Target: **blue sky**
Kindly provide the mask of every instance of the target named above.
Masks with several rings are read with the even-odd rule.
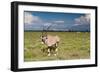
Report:
[[[42,29],[47,30],[54,30],[52,31],[56,30],[54,31],[60,31],[58,30],[63,31],[73,30],[76,31],[86,31],[88,30],[89,32],[90,28],[90,14],[86,14],[74,13],[65,13],[51,12],[44,12],[30,11],[24,11],[24,30],[44,30]]]

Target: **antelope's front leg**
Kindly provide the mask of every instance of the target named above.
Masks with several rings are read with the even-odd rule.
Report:
[[[48,48],[48,56],[52,55],[51,54],[50,48]]]

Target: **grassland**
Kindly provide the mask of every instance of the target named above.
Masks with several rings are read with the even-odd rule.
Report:
[[[65,60],[80,59],[86,59],[90,58],[90,32],[48,32],[48,34],[52,35],[56,35],[60,37],[60,42],[58,48],[58,55],[56,56],[52,56],[54,55],[50,56],[46,56],[48,55],[41,50],[42,49],[46,47],[46,46],[42,44],[41,45],[41,40],[40,35],[41,37],[41,32],[24,32],[24,61],[39,61],[54,60]]]

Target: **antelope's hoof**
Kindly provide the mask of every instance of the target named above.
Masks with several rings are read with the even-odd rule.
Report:
[[[57,56],[57,54],[54,54],[54,56]]]
[[[48,54],[49,57],[51,54]]]

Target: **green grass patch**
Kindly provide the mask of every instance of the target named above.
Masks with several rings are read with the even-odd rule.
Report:
[[[24,61],[40,61],[55,60],[65,60],[80,59],[86,59],[90,58],[90,32],[79,32],[81,33],[73,32],[48,32],[49,35],[56,35],[60,37],[60,42],[58,48],[58,54],[57,56],[53,56],[53,55],[48,57],[47,54],[48,53],[42,53],[44,52],[40,49],[46,48],[46,46],[42,44],[41,45],[41,40],[40,35],[41,37],[41,32],[24,32]]]

